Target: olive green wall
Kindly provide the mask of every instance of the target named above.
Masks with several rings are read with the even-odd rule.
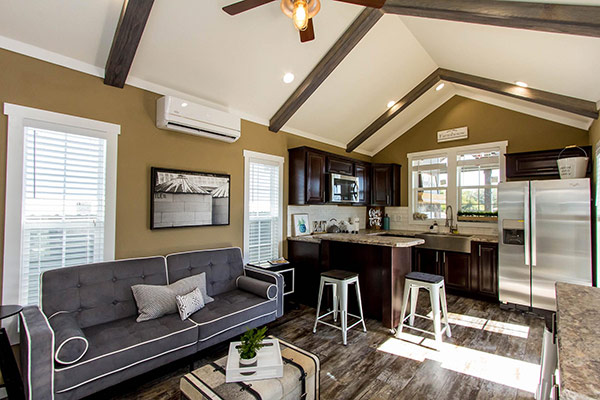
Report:
[[[242,120],[242,137],[233,144],[157,129],[155,125],[156,100],[160,95],[129,86],[120,89],[104,85],[102,79],[4,50],[0,50],[0,101],[118,124],[122,127],[118,145],[116,232],[116,258],[122,258],[162,254],[171,252],[227,246],[243,246],[243,150],[247,149],[286,157],[284,180],[284,205],[288,196],[287,149],[305,145],[345,155],[345,150],[286,133],[271,133],[265,126]],[[231,222],[230,226],[184,228],[153,231],[149,230],[149,200],[150,170],[151,166],[231,174]],[[4,227],[4,211],[6,164],[7,116],[0,114],[0,227]],[[4,228],[0,232],[0,269],[3,256]],[[370,161],[370,157],[353,153],[352,157]],[[284,210],[284,219],[288,213]]]
[[[440,107],[373,157],[373,162],[390,163],[398,163],[402,165],[401,202],[403,206],[407,206],[408,202],[407,189],[407,153],[451,147],[469,145],[497,141],[508,140],[507,152],[517,152],[561,148],[570,144],[588,144],[589,140],[587,131],[567,126],[495,106],[458,96],[455,96]],[[437,143],[437,132],[443,130],[454,128],[468,126],[468,139]]]
[[[594,121],[590,128],[589,133],[589,144],[595,147],[597,143],[600,139],[600,120],[595,120],[597,121]]]

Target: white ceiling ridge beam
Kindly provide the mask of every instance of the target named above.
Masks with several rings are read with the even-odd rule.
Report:
[[[346,144],[332,139],[328,139],[315,134],[312,134],[299,129],[284,126],[281,131],[301,137],[337,147],[338,147],[342,150],[345,150]],[[361,154],[371,157],[376,153],[363,149],[355,149],[354,151]]]
[[[457,95],[513,111],[569,126],[588,131],[594,119],[564,111],[551,107],[529,102],[515,98],[509,97],[499,94],[454,83]]]
[[[402,125],[402,127],[372,151],[373,155],[374,156],[380,152],[407,132],[440,107],[457,94],[453,84],[445,82],[447,89],[444,94],[440,96],[425,109]],[[359,151],[360,147],[377,137],[377,135],[373,135],[354,151]],[[416,102],[408,106],[407,110],[415,106]],[[429,90],[436,90],[433,88]]]

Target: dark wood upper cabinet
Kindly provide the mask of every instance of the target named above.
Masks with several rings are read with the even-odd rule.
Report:
[[[372,164],[371,169],[371,204],[378,206],[400,206],[400,165],[394,164]]]
[[[306,203],[313,204],[318,204],[326,202],[325,193],[325,155],[308,151],[306,157],[307,160],[306,165]]]
[[[356,204],[362,205],[366,205],[370,204],[371,198],[371,175],[370,166],[368,163],[364,163],[356,162],[354,165],[354,176],[359,177],[359,202]]]
[[[557,160],[562,149],[549,150],[506,154],[506,174],[507,180],[552,179],[559,179],[559,174]],[[584,149],[590,159],[587,168],[587,176],[591,178],[592,170],[592,158],[593,160],[592,146],[579,146]],[[568,148],[562,154],[562,158],[566,157],[583,156],[583,152],[577,148]]]
[[[304,147],[289,150],[289,160],[290,164],[289,171],[289,204],[301,205],[304,204],[322,204],[326,202],[326,177],[325,173],[326,159],[326,154]]]
[[[330,173],[334,173],[346,175],[353,176],[354,172],[354,164],[353,160],[349,159],[341,158],[333,156],[327,156],[327,167],[326,172]]]
[[[351,204],[357,205],[400,206],[400,164],[372,164],[368,162],[348,158],[309,147],[289,148],[289,205],[316,204],[329,204],[329,198],[328,189],[331,173],[358,177],[359,183],[359,201]]]

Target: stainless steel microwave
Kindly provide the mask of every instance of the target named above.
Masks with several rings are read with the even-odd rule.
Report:
[[[335,203],[355,203],[359,201],[359,177],[348,176],[337,174],[330,174],[330,202]]]

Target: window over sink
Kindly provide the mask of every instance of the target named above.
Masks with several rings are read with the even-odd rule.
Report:
[[[412,223],[430,223],[434,220],[445,220],[447,215],[447,207],[451,205],[454,219],[464,222],[495,222],[498,210],[497,193],[498,183],[504,180],[504,156],[508,142],[502,141],[475,145],[456,147],[408,154],[409,169],[409,207]]]

